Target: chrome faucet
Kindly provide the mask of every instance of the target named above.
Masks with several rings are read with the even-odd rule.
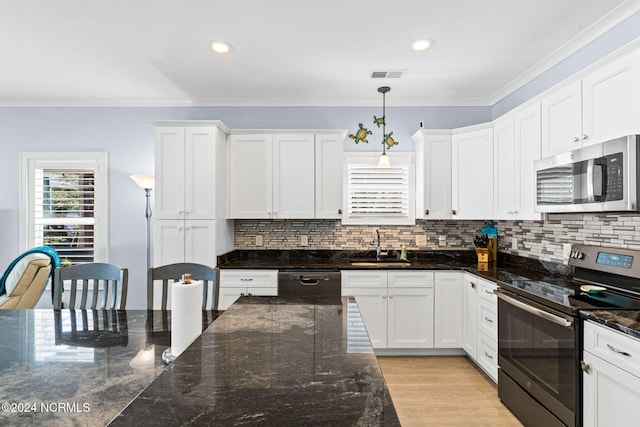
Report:
[[[374,229],[372,234],[371,245],[376,245],[376,260],[380,260],[381,258],[381,253],[380,234],[378,228]]]

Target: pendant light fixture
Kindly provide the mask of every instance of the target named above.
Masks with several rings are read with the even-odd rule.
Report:
[[[378,129],[382,125],[383,136],[382,143],[383,148],[382,153],[379,159],[378,167],[383,168],[390,167],[389,157],[386,153],[386,150],[389,149],[398,144],[399,143],[392,138],[393,132],[386,134],[386,93],[392,89],[387,86],[378,87],[378,92],[382,94],[383,98],[383,105],[382,116],[380,117],[373,116],[373,123],[377,125]],[[359,142],[368,143],[367,136],[372,134],[372,132],[359,123],[359,130],[354,134],[350,134],[349,136],[357,145]]]

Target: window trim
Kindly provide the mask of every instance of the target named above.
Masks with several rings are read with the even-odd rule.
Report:
[[[33,247],[34,231],[33,207],[35,185],[34,180],[34,168],[89,168],[95,170],[95,216],[94,235],[96,243],[94,249],[94,262],[108,262],[109,255],[108,202],[108,152],[20,152],[20,159],[19,183],[20,187],[19,201],[20,225],[20,251],[23,252]]]

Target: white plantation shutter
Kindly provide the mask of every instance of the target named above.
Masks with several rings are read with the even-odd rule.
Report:
[[[21,233],[22,250],[43,245],[54,247],[64,263],[79,264],[89,262],[107,262],[107,228],[106,214],[107,174],[106,153],[21,153],[21,185],[23,189],[21,203],[26,214],[22,220]]]
[[[51,246],[56,250],[62,259],[66,259],[73,264],[85,263],[94,261],[95,191],[95,171],[91,169],[35,169],[34,192],[34,244]]]
[[[415,210],[414,155],[406,153],[398,154],[391,156],[391,167],[381,168],[377,167],[378,155],[366,154],[353,154],[346,157],[345,207],[346,215],[342,222],[348,224],[384,225],[386,224],[411,225],[415,224]]]

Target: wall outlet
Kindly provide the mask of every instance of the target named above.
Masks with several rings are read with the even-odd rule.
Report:
[[[514,250],[518,250],[518,239],[516,237],[512,237],[511,242],[511,249]]]
[[[439,246],[446,246],[447,244],[447,236],[439,236],[438,239]]]
[[[256,235],[255,238],[255,246],[263,246],[263,236],[259,235]]]
[[[427,236],[425,235],[416,235],[416,239],[415,237],[416,242],[416,246],[421,247],[423,247],[427,245]]]
[[[300,245],[303,246],[308,246],[309,244],[309,239],[307,235],[301,235],[300,238]]]

